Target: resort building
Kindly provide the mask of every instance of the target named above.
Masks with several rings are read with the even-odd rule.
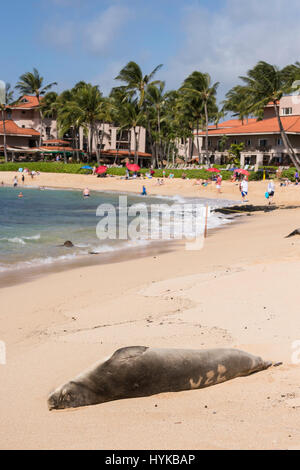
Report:
[[[55,158],[59,155],[77,158],[80,151],[82,159],[89,150],[89,146],[92,145],[92,152],[95,156],[100,154],[108,162],[116,163],[127,157],[134,157],[136,142],[138,155],[141,164],[149,166],[152,155],[145,152],[146,146],[146,130],[141,127],[121,131],[115,124],[97,123],[92,142],[90,138],[90,130],[86,135],[82,127],[75,139],[71,134],[64,134],[63,139],[59,139],[56,119],[44,118],[41,124],[38,98],[34,96],[25,95],[16,103],[6,107],[5,131],[8,155],[13,159],[21,157],[23,158],[35,153],[37,158],[47,155],[51,158]],[[4,134],[3,122],[0,120],[0,153],[3,154]],[[42,133],[42,144],[39,148],[40,138]]]
[[[228,162],[230,156],[228,151],[232,144],[244,144],[244,148],[241,152],[241,165],[247,164],[259,166],[262,165],[291,165],[291,161],[286,151],[281,138],[278,121],[275,112],[274,105],[271,103],[265,107],[263,120],[251,119],[243,121],[232,119],[224,122],[217,126],[210,126],[208,133],[208,143],[209,159],[210,163],[219,164],[224,164]],[[277,104],[283,127],[296,154],[300,155],[300,98],[297,96],[285,96]],[[206,162],[205,139],[206,132],[202,132],[198,134],[202,137],[201,163]],[[192,155],[198,155],[194,147]]]

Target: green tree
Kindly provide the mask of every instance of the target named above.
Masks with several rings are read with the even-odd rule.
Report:
[[[67,92],[60,98],[63,103],[58,113],[58,120],[61,133],[65,133],[68,129],[72,128],[77,131],[81,127],[83,128],[86,135],[89,134],[89,158],[92,159],[93,143],[94,141],[96,144],[96,150],[97,160],[99,164],[101,153],[101,145],[99,145],[99,132],[98,125],[109,119],[109,105],[108,100],[104,98],[98,87],[80,82],[73,90]]]
[[[283,126],[279,111],[278,103],[284,94],[291,92],[291,76],[287,73],[287,69],[280,70],[278,67],[263,61],[259,61],[255,67],[247,72],[247,76],[241,78],[245,84],[250,105],[250,109],[254,114],[259,115],[268,103],[272,102],[273,104],[282,140],[286,150],[292,162],[299,172],[300,170],[300,163],[299,159],[295,153]]]
[[[132,97],[136,94],[138,94],[138,107],[141,108],[143,104],[145,96],[145,91],[147,86],[151,84],[156,84],[160,81],[152,81],[153,77],[162,66],[162,64],[158,65],[150,74],[144,75],[139,65],[133,61],[130,61],[120,72],[118,76],[114,79],[124,82],[126,91]]]
[[[31,95],[35,95],[38,101],[39,105],[40,130],[39,146],[43,145],[42,144],[43,119],[42,109],[40,105],[40,101],[42,96],[55,85],[57,85],[57,82],[53,82],[47,85],[43,85],[45,79],[41,76],[35,67],[32,72],[28,72],[20,76],[19,82],[17,83],[16,88],[20,91],[22,95],[26,94]]]
[[[204,108],[205,124],[206,137],[205,140],[205,147],[206,159],[209,163],[208,140],[209,111],[209,107],[216,109],[216,95],[219,84],[219,82],[212,84],[211,76],[207,73],[202,73],[198,71],[195,71],[185,79],[183,84],[181,88],[185,93],[193,95],[199,97]]]
[[[237,85],[230,90],[226,95],[226,99],[223,102],[223,109],[226,111],[232,112],[234,116],[238,117],[242,121],[242,125],[244,125],[244,121],[248,121],[249,115],[250,117],[251,102],[247,88],[246,86]]]
[[[6,110],[9,104],[13,103],[13,98],[14,92],[9,83],[6,83],[5,92],[5,103],[1,104],[0,102],[1,118],[2,118],[3,134],[3,145],[5,162],[7,162],[8,161],[7,150],[6,127]]]

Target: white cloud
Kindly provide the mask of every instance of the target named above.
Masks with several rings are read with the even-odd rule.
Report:
[[[120,86],[120,82],[113,80],[118,75],[120,71],[127,63],[122,60],[117,60],[109,63],[105,69],[91,81],[93,82],[91,83],[98,84],[102,93],[107,96],[110,92],[113,87]]]
[[[75,33],[76,29],[74,23],[69,21],[67,21],[62,24],[56,23],[46,24],[43,28],[42,33],[42,37],[45,43],[53,45],[53,46],[66,49],[72,47],[74,43],[75,37]]]
[[[281,66],[294,62],[300,58],[299,53],[300,33],[299,24],[300,4],[299,0],[249,0],[245,1],[237,0],[225,0],[221,10],[212,11],[212,7],[208,10],[198,5],[186,8],[182,21],[182,25],[185,35],[182,46],[175,57],[171,58],[169,62],[164,69],[168,87],[177,87],[188,74],[195,70],[199,70],[210,73],[214,82],[221,81],[221,95],[238,82],[239,75],[244,75],[259,59]]]
[[[88,19],[82,20],[78,19],[70,20],[60,16],[57,12],[54,18],[47,20],[42,27],[42,37],[45,43],[49,45],[64,49],[68,49],[79,50],[81,46],[86,51],[100,54],[104,56],[108,55],[114,47],[117,39],[124,30],[126,22],[130,19],[129,8],[118,3],[117,2],[105,9],[99,15],[99,7],[95,11],[95,15],[93,20]],[[50,0],[60,5],[67,5],[70,0]],[[76,0],[78,4],[80,0]]]
[[[85,41],[88,48],[97,53],[106,53],[111,47],[116,38],[120,35],[125,24],[130,17],[128,8],[118,4],[111,6],[98,16],[85,27]]]

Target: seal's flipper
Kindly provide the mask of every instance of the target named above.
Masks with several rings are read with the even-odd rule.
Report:
[[[149,348],[144,346],[132,346],[134,347],[129,347],[121,348],[114,353],[111,357],[111,360],[118,360],[122,361],[123,360],[127,360],[134,357],[142,355]]]
[[[297,235],[300,235],[300,229],[296,229],[296,230],[284,238],[290,238]]]

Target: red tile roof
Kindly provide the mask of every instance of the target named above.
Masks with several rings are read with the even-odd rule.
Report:
[[[134,155],[135,152],[133,150],[129,152],[128,150],[116,150],[110,149],[108,150],[102,150],[101,152],[102,154],[121,155]],[[137,154],[142,157],[150,157],[153,155],[148,153],[138,151]]]
[[[231,119],[218,124],[218,126],[217,128],[216,125],[207,126],[210,128],[208,129],[219,129],[237,127],[243,125],[242,121],[237,119]],[[248,123],[254,122],[256,122],[256,119],[254,118],[249,118],[248,121]],[[244,125],[247,124],[247,122],[246,118],[244,121]]]
[[[233,126],[230,128],[219,128],[209,129],[209,136],[235,135],[270,134],[279,134],[280,132],[278,122],[276,117],[259,121],[253,120],[247,124],[242,125],[238,126]],[[286,117],[281,117],[281,119],[284,129],[287,133],[300,133],[300,116],[284,116]],[[205,136],[206,132],[202,132],[198,135]]]
[[[77,150],[70,147],[47,146],[44,146],[43,144],[43,146],[39,148],[42,151],[61,151],[61,152],[66,151],[68,152],[73,151]]]
[[[29,95],[25,95],[21,97],[18,102],[7,107],[11,108],[24,109],[29,109],[34,108],[39,106],[39,102],[37,98],[37,97]],[[26,102],[22,102],[22,100],[26,100]]]
[[[68,145],[71,143],[68,141],[66,141],[58,139],[50,139],[48,140],[44,140],[43,143],[46,144],[55,144]]]
[[[39,136],[40,134],[39,132],[31,128],[22,128],[18,126],[17,125],[13,120],[6,120],[5,122],[5,126],[6,134],[9,135],[16,135]],[[4,135],[3,134],[4,130],[3,129],[3,123],[4,122],[0,121],[0,134]]]

